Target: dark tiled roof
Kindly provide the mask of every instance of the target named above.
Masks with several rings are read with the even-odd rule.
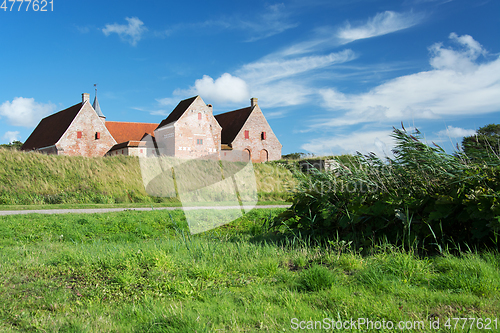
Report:
[[[108,151],[110,152],[119,149],[125,148],[128,147],[146,147],[146,142],[140,141],[132,141],[132,140],[130,141],[122,142],[115,145]]]
[[[55,145],[66,131],[82,107],[82,103],[78,103],[78,104],[42,119],[38,125],[20,149],[24,150],[31,150]]]
[[[221,137],[221,144],[231,144],[245,123],[252,111],[253,107],[247,107],[241,109],[220,114],[215,116],[216,119],[222,128]]]
[[[138,141],[142,140],[146,133],[152,136],[154,135],[154,131],[158,125],[154,123],[144,123],[126,122],[106,121],[105,123],[106,127],[112,136],[118,144],[129,141]]]
[[[157,129],[162,127],[170,123],[177,121],[198,96],[194,96],[194,97],[187,99],[181,101],[176,107],[169,115],[166,119],[165,119],[158,125]]]
[[[96,96],[94,100],[93,105],[92,105],[95,111],[99,117],[101,117],[105,118],[105,117],[102,112],[98,101],[97,96]]]

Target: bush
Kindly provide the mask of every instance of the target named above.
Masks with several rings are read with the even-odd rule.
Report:
[[[285,224],[287,230],[304,235],[313,235],[316,239],[336,237],[348,241],[352,241],[354,246],[369,248],[381,240],[411,248],[444,251],[446,247],[474,246],[479,247],[498,247],[497,237],[500,231],[500,163],[486,166],[482,163],[473,163],[459,155],[450,155],[437,145],[431,147],[421,142],[417,133],[411,134],[404,129],[394,129],[393,136],[397,143],[394,150],[395,159],[382,160],[373,154],[364,155],[358,154],[356,162],[349,165],[341,165],[334,173],[314,171],[312,175],[303,176],[299,185],[300,190],[294,195],[292,207],[274,221],[273,227],[278,228]]]

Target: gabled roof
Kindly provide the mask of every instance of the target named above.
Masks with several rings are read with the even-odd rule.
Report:
[[[31,150],[55,145],[59,141],[83,106],[82,103],[78,103],[78,104],[49,116],[42,119],[38,125],[20,149],[24,150]]]
[[[184,113],[195,100],[198,96],[194,96],[194,97],[187,99],[181,101],[176,107],[169,115],[169,116],[160,123],[157,128],[158,129],[170,123],[177,121]]]
[[[215,116],[216,119],[222,128],[221,137],[221,144],[231,144],[247,120],[251,113],[254,107],[247,107],[241,109],[220,114]]]
[[[105,117],[102,112],[98,101],[97,96],[95,96],[95,98],[92,106],[93,106],[94,109],[98,116],[101,117],[105,118]]]
[[[140,141],[145,135],[147,133],[154,137],[154,131],[158,125],[154,123],[146,123],[124,122],[106,121],[105,125],[108,130],[117,143],[121,143],[129,141]]]

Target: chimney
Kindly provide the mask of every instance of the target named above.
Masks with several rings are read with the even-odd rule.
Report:
[[[211,104],[207,104],[207,106],[209,109],[212,114],[213,112],[213,106]]]
[[[251,107],[255,107],[254,106],[258,105],[258,98],[251,98]]]
[[[89,101],[90,96],[91,95],[87,93],[83,93],[82,96],[82,104],[83,104],[87,101]]]

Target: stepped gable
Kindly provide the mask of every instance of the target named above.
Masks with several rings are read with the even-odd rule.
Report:
[[[40,122],[21,148],[21,150],[32,150],[55,145],[67,130],[83,106],[83,103],[79,103],[75,105],[44,118]]]
[[[181,101],[176,107],[169,115],[169,116],[162,121],[158,126],[156,129],[158,129],[166,125],[176,121],[180,118],[189,107],[195,100],[198,96],[194,96],[194,97],[187,99]]]
[[[252,112],[254,106],[244,108],[224,113],[214,116],[222,128],[221,137],[221,144],[229,145],[233,142],[236,137]]]

